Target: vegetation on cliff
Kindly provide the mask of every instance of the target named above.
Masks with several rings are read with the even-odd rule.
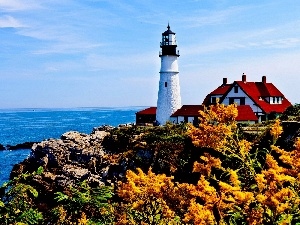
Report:
[[[255,136],[245,135],[235,121],[237,110],[234,105],[226,106],[218,104],[199,113],[200,122],[198,128],[188,124],[174,125],[170,124],[160,127],[124,127],[107,131],[104,138],[100,138],[94,133],[92,137],[73,134],[64,135],[61,141],[42,144],[35,148],[33,159],[21,164],[19,172],[15,171],[11,180],[1,188],[0,215],[0,224],[225,224],[300,224],[300,141],[296,132],[293,136],[285,134],[280,119],[269,123],[264,132]],[[83,166],[86,158],[90,160],[87,167],[81,170],[82,176],[74,175],[75,181],[71,182],[65,177]],[[89,149],[88,154],[79,153],[79,145]],[[53,154],[53,145],[61,150]],[[78,145],[78,137],[83,140],[84,144]],[[60,184],[65,182],[69,185],[51,185],[51,183]],[[37,157],[45,160],[38,163]],[[68,154],[67,159],[60,156]],[[289,143],[286,149],[284,143]],[[65,166],[69,164],[77,167]]]

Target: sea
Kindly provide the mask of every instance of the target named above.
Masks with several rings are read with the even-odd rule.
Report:
[[[76,131],[87,134],[91,133],[94,127],[98,127],[104,125],[117,126],[121,124],[129,124],[135,122],[135,113],[145,108],[141,106],[142,107],[129,107],[107,108],[100,107],[96,108],[44,109],[0,109],[0,144],[5,146],[10,145],[15,145],[26,142],[39,142],[51,138],[59,138],[64,133],[68,131]],[[0,151],[0,186],[9,180],[9,175],[14,165],[26,159],[30,154],[30,149],[22,149],[20,150],[8,150]]]

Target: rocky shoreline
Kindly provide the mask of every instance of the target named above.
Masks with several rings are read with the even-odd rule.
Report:
[[[60,191],[70,186],[75,186],[80,182],[85,180],[92,186],[108,185],[113,186],[116,182],[124,177],[129,163],[128,158],[114,163],[114,161],[118,161],[114,157],[115,155],[111,153],[109,149],[105,149],[103,145],[104,140],[112,137],[110,133],[111,129],[121,129],[107,126],[103,126],[94,129],[91,134],[86,134],[75,131],[65,132],[60,139],[49,139],[38,143],[34,143],[31,150],[30,156],[22,162],[14,166],[10,175],[10,179],[28,171],[30,173],[35,171],[41,166],[43,167],[43,171],[42,175],[36,175],[33,181],[35,186],[39,186],[39,190],[43,190],[47,193],[53,193],[53,191]]]
[[[25,143],[21,143],[14,145],[4,145],[0,144],[0,151],[7,150],[16,150],[27,149],[31,149],[34,144],[38,142],[23,142]]]

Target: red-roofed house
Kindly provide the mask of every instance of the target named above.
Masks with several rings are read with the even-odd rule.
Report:
[[[170,118],[170,121],[173,123],[189,122],[193,124],[193,125],[197,125],[198,123],[199,111],[204,109],[204,106],[202,105],[183,105],[183,106],[172,114]]]
[[[199,121],[199,111],[204,109],[204,105],[184,105],[179,109],[172,115],[171,114],[170,121],[174,123],[188,122],[193,124],[194,125],[198,125]],[[257,123],[258,119],[249,105],[239,105],[238,107],[237,105],[238,115],[236,121],[240,123]]]
[[[156,120],[156,111],[157,107],[150,107],[136,113],[136,124],[145,125],[143,124],[151,123],[153,124]]]
[[[231,84],[227,84],[227,79],[223,77],[223,84],[206,96],[203,102],[203,104],[207,106],[216,103],[218,98],[220,103],[227,105],[235,103],[238,105],[246,105],[250,106],[253,112],[258,118],[259,122],[267,120],[270,114],[280,114],[284,112],[287,107],[291,106],[291,104],[279,90],[271,83],[267,83],[266,76],[263,76],[261,82],[248,82],[244,73],[241,81],[235,81]]]

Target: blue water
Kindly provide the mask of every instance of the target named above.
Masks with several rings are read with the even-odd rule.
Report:
[[[131,123],[135,123],[135,113],[146,107],[129,107],[127,108],[86,108],[64,109],[0,109],[0,144],[4,145],[14,145],[30,141],[31,142],[39,142],[46,139],[53,138],[59,138],[64,133],[68,131],[78,131],[84,133],[91,133],[93,128],[103,125],[107,125],[116,126],[120,124]],[[17,150],[13,151],[0,151],[0,185],[7,181],[13,165],[22,161],[29,155],[30,150]]]

